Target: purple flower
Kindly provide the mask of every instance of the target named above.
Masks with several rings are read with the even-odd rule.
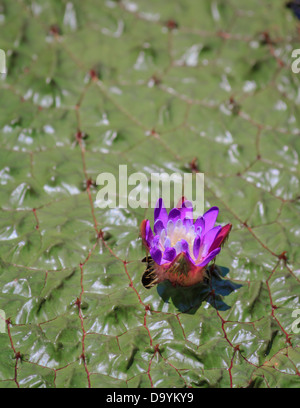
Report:
[[[144,245],[150,253],[150,264],[147,269],[153,279],[152,283],[157,283],[167,279],[175,284],[179,284],[183,286],[189,286],[202,281],[204,277],[206,267],[210,261],[212,261],[221,250],[221,246],[231,229],[231,224],[228,224],[222,228],[221,226],[214,226],[219,212],[218,207],[212,207],[205,214],[194,221],[192,203],[183,198],[178,206],[167,212],[161,197],[157,202],[154,212],[154,223],[152,232],[149,220],[144,220],[141,225],[141,234]]]

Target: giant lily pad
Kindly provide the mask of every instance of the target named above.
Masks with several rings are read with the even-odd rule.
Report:
[[[1,74],[0,85],[0,187],[0,318],[5,320],[0,337],[0,387],[300,387],[299,332],[294,311],[300,308],[299,193],[300,164],[299,75],[292,72],[291,50],[300,46],[296,18],[282,2],[251,0],[244,2],[238,0],[108,1],[3,0],[0,4],[0,48],[6,52],[7,74]],[[191,292],[184,294],[145,289],[141,282],[144,265],[140,261],[144,256],[139,235],[139,224],[145,218],[153,219],[153,209],[121,208],[101,209],[95,205],[98,188],[95,183],[98,173],[109,172],[118,177],[118,164],[127,164],[129,172],[143,172],[149,179],[152,172],[176,172],[199,171],[205,173],[205,210],[214,205],[220,207],[219,224],[234,224],[229,240],[216,260],[218,266],[230,272],[214,279],[215,301],[208,289],[203,297]]]

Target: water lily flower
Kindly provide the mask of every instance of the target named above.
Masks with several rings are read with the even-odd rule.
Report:
[[[142,280],[145,287],[151,287],[156,284],[165,280],[169,280],[174,285],[178,284],[182,286],[191,286],[204,280],[206,267],[220,252],[222,244],[229,234],[232,225],[228,224],[223,227],[215,224],[219,211],[218,207],[212,207],[206,213],[199,217],[194,222],[192,203],[182,198],[177,207],[174,208],[168,213],[161,198],[157,201],[154,213],[154,221],[153,232],[151,228],[149,220],[144,220],[141,224],[141,235],[143,243],[150,255],[146,257],[143,261],[149,263]]]

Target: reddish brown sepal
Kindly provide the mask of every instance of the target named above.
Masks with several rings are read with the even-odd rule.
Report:
[[[220,232],[210,248],[210,252],[217,248],[221,247],[229,235],[230,232],[232,228],[232,224],[228,224],[223,227],[222,228]]]

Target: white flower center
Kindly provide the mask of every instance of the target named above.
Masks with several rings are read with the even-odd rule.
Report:
[[[189,251],[190,255],[194,258],[193,253],[193,248],[195,237],[196,237],[194,225],[192,225],[187,229],[183,223],[181,219],[180,219],[175,222],[175,226],[173,222],[168,222],[167,228],[167,232],[164,230],[161,232],[160,241],[164,249],[167,242],[171,245],[170,246],[175,248],[177,254],[181,251],[181,247],[178,243],[183,239],[188,243],[189,247]]]

